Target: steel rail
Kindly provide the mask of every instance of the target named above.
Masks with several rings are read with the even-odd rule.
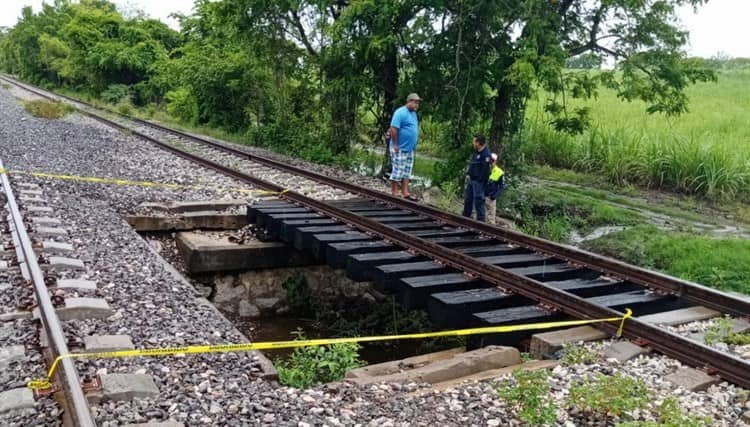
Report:
[[[287,172],[298,175],[356,194],[368,197],[401,207],[443,222],[450,225],[474,230],[486,235],[570,262],[610,276],[620,278],[660,292],[678,296],[694,303],[729,314],[739,316],[750,316],[750,301],[692,282],[635,266],[610,258],[540,238],[501,228],[441,210],[431,206],[415,202],[305,169],[296,167],[273,159],[261,156],[192,134],[95,106],[91,104],[65,95],[55,94],[72,102],[79,103],[90,108],[103,110],[140,124],[202,143],[231,154]],[[50,97],[29,87],[25,84],[9,79],[13,83],[40,96]]]
[[[48,339],[53,358],[69,353],[61,324],[50,298],[43,273],[38,263],[31,241],[25,227],[21,213],[2,162],[0,159],[0,179],[6,195],[9,214],[12,220],[20,248],[15,248],[23,253],[23,260],[33,286],[40,318]],[[64,392],[64,402],[69,410],[64,412],[70,416],[73,424],[77,426],[92,427],[96,425],[81,386],[81,382],[72,359],[62,359],[57,374]]]
[[[271,191],[279,192],[281,197],[353,226],[372,235],[417,252],[447,266],[452,267],[495,285],[504,290],[514,292],[543,304],[553,307],[570,316],[585,319],[622,316],[623,313],[590,302],[582,298],[532,279],[510,272],[500,267],[476,262],[474,258],[452,249],[446,248],[348,211],[308,197],[218,163],[179,149],[152,137],[113,121],[86,111],[81,112],[103,123],[131,133],[181,157],[240,180]],[[714,371],[726,380],[746,388],[750,388],[750,363],[731,355],[725,354],[699,343],[637,319],[629,319],[624,325],[623,335],[627,338],[644,340],[653,349],[688,365]],[[610,333],[616,332],[617,325],[601,324],[600,328]],[[471,224],[484,224],[469,220]]]

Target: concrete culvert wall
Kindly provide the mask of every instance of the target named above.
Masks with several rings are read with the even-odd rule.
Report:
[[[212,281],[215,290],[212,295],[212,302],[222,310],[243,317],[256,318],[287,314],[290,309],[289,293],[283,284],[303,277],[310,294],[318,301],[324,302],[343,298],[351,300],[361,299],[374,303],[374,297],[369,293],[371,286],[370,282],[359,283],[346,278],[344,271],[332,269],[326,266],[311,266],[309,267],[268,269],[242,273],[216,276]]]

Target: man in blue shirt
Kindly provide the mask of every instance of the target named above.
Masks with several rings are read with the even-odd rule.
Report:
[[[473,137],[472,143],[474,148],[470,161],[466,176],[467,184],[463,212],[463,216],[467,217],[471,217],[472,213],[472,208],[476,208],[476,221],[485,222],[485,193],[492,165],[491,153],[485,142],[485,136],[478,134]]]
[[[412,93],[407,96],[406,104],[395,110],[391,122],[389,131],[391,139],[389,147],[392,165],[391,179],[391,190],[393,195],[398,196],[400,183],[401,196],[411,200],[417,200],[409,192],[408,186],[414,163],[414,153],[417,145],[418,133],[418,118],[416,113],[422,100],[416,93]]]

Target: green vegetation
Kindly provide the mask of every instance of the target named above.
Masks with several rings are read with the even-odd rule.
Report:
[[[667,398],[654,410],[647,408],[652,395],[643,381],[620,374],[610,376],[598,374],[594,379],[570,386],[567,405],[578,410],[586,419],[587,425],[606,425],[612,425],[613,421],[627,419],[627,413],[637,409],[643,412],[650,412],[658,421],[628,421],[616,423],[618,427],[706,427],[712,425],[712,418],[695,416],[684,414],[675,398]],[[545,370],[531,371],[519,369],[514,371],[508,382],[498,389],[499,396],[504,399],[514,407],[520,420],[531,426],[554,425],[557,420],[557,407],[550,394],[549,372]]]
[[[622,423],[618,424],[617,427],[707,427],[713,425],[713,419],[708,416],[702,417],[683,414],[675,398],[669,398],[664,400],[657,410],[658,421],[638,421]]]
[[[345,343],[326,346],[300,347],[294,350],[287,360],[277,360],[275,364],[279,374],[280,384],[302,389],[309,388],[324,383],[342,380],[347,371],[365,365],[359,358],[358,353],[360,346],[355,343]],[[304,336],[300,333],[297,339],[304,340]]]
[[[499,396],[514,406],[517,411],[517,416],[523,421],[532,426],[553,425],[557,419],[557,408],[550,395],[549,372],[544,370],[531,371],[517,368],[513,373],[510,381],[498,389]]]
[[[586,194],[578,194],[568,191],[545,186],[530,188],[523,191],[508,191],[500,198],[499,207],[514,215],[517,223],[524,232],[557,241],[565,242],[573,230],[585,233],[592,231],[596,227],[608,225],[636,225],[644,220],[639,213],[627,209],[614,207]]]
[[[470,148],[471,133],[486,132],[493,150],[502,149],[506,169],[521,167],[524,153],[537,162],[550,161],[549,142],[534,142],[544,132],[535,115],[526,127],[527,105],[544,110],[544,126],[567,135],[587,132],[604,145],[585,157],[588,170],[612,170],[608,130],[585,131],[594,116],[584,104],[605,87],[599,99],[642,100],[638,108],[672,117],[687,111],[686,89],[694,83],[715,80],[714,64],[682,56],[686,37],[674,23],[675,9],[686,0],[605,3],[471,0],[460,2],[386,0],[269,2],[262,0],[197,1],[192,16],[180,16],[181,32],[175,32],[160,22],[136,13],[125,17],[107,0],[61,0],[45,4],[37,14],[27,6],[15,27],[0,32],[0,68],[32,82],[101,100],[120,112],[179,121],[183,126],[213,129],[248,144],[262,146],[316,162],[352,165],[351,150],[362,145],[380,148],[391,114],[409,92],[418,92],[426,99],[421,108],[424,151],[441,156],[442,162],[420,162],[417,173],[428,170],[437,184],[460,180]],[[689,171],[659,175],[651,164],[645,184],[675,186],[710,196],[740,194],[745,181],[734,174],[737,168],[724,160],[730,155],[712,148],[696,155],[701,164],[680,165]],[[601,47],[596,42],[615,23],[620,37],[616,53]],[[659,162],[683,162],[692,151],[680,148],[673,153],[657,151]],[[617,58],[617,70],[594,69],[608,56]],[[617,167],[610,174],[620,182],[633,168]],[[699,182],[692,179],[693,168],[706,177]],[[544,93],[547,99],[535,102],[536,92]],[[567,73],[566,64],[580,69]],[[700,0],[687,0],[697,6]]]
[[[570,387],[569,404],[576,407],[583,412],[603,421],[613,418],[619,418],[629,411],[645,408],[649,400],[648,389],[643,381],[619,374],[611,376],[598,374],[596,378]]]
[[[564,347],[563,351],[561,361],[564,366],[567,366],[579,364],[591,364],[599,360],[599,355],[595,352],[589,350],[582,346],[572,345]]]
[[[73,107],[64,103],[55,101],[37,100],[29,101],[23,103],[25,110],[34,116],[37,117],[49,119],[59,119],[74,111]]]
[[[584,244],[584,248],[606,255],[618,258],[630,263],[648,268],[661,270],[671,275],[720,289],[750,294],[750,285],[747,280],[750,275],[750,240],[737,238],[721,239],[703,236],[685,232],[673,232],[661,230],[655,227],[641,225],[620,232],[616,232]]]
[[[724,341],[732,332],[731,318],[727,316],[724,316],[713,321],[706,331],[704,339],[705,343],[710,346],[716,343]]]
[[[359,299],[339,298],[335,300],[321,300],[311,291],[305,277],[299,274],[288,278],[282,285],[286,292],[291,311],[295,316],[312,318],[319,330],[324,330],[332,337],[346,337],[405,334],[434,331],[434,327],[425,310],[405,310],[396,301],[394,296],[389,296],[386,300],[369,303]],[[439,338],[420,340],[412,350],[417,354],[463,346],[465,345],[465,337],[444,337]],[[367,344],[368,348],[373,347],[392,349],[405,344],[401,341],[385,341]]]
[[[544,115],[541,100],[536,103],[536,113],[530,113],[526,131],[526,144],[522,149],[528,160],[540,164],[586,172],[605,177],[610,182],[619,186],[633,184],[653,188],[659,188],[721,200],[731,200],[737,196],[750,201],[750,165],[745,161],[750,155],[750,147],[746,143],[750,138],[750,132],[746,127],[748,104],[739,100],[750,99],[750,68],[719,72],[719,83],[699,83],[687,90],[691,111],[678,118],[666,119],[644,113],[644,104],[640,102],[621,103],[614,90],[601,90],[596,100],[585,104],[591,109],[594,126],[578,135],[563,134],[552,129]],[[571,100],[570,108],[584,107],[580,101]]]
[[[737,333],[733,332],[732,322],[730,316],[724,316],[713,321],[706,331],[704,339],[706,344],[710,346],[720,342],[732,345],[746,345],[750,344],[750,334],[744,333]]]

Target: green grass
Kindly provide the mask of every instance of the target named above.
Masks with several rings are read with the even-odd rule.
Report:
[[[657,193],[651,194],[631,185],[618,186],[603,180],[598,176],[592,174],[564,169],[552,168],[548,166],[536,166],[529,169],[530,176],[550,181],[547,185],[551,185],[558,189],[564,190],[571,193],[589,196],[597,200],[610,202],[636,209],[646,210],[652,212],[670,216],[674,218],[711,224],[718,224],[717,213],[726,219],[743,223],[750,224],[750,208],[747,204],[740,201],[730,201],[716,202],[687,195]],[[565,184],[572,184],[579,187],[570,186]]]
[[[737,238],[725,239],[717,239],[689,233],[679,233],[660,230],[655,227],[641,225],[585,243],[585,248],[605,255],[614,257],[639,266],[660,270],[668,274],[715,288],[750,294],[750,240]]]
[[[546,186],[533,188],[509,188],[500,199],[499,208],[515,217],[521,230],[530,234],[565,243],[573,230],[586,234],[601,226],[619,225],[619,226],[640,224],[645,220],[642,215],[634,211],[613,206],[588,195],[578,194]]]
[[[750,201],[750,127],[746,126],[750,119],[750,69],[720,72],[718,83],[703,83],[690,87],[687,92],[691,101],[689,113],[677,118],[646,114],[644,104],[640,102],[625,103],[617,99],[613,90],[602,90],[597,100],[588,102],[570,101],[569,107],[574,108],[585,104],[591,106],[593,127],[579,136],[564,135],[551,130],[541,112],[542,100],[530,104],[524,155],[534,163],[586,172],[605,177],[609,182],[619,185],[637,185],[697,195],[716,200],[728,200],[737,197]]]
[[[26,111],[36,117],[51,119],[57,119],[61,118],[75,110],[72,106],[57,101],[36,100],[24,102],[23,104]]]

